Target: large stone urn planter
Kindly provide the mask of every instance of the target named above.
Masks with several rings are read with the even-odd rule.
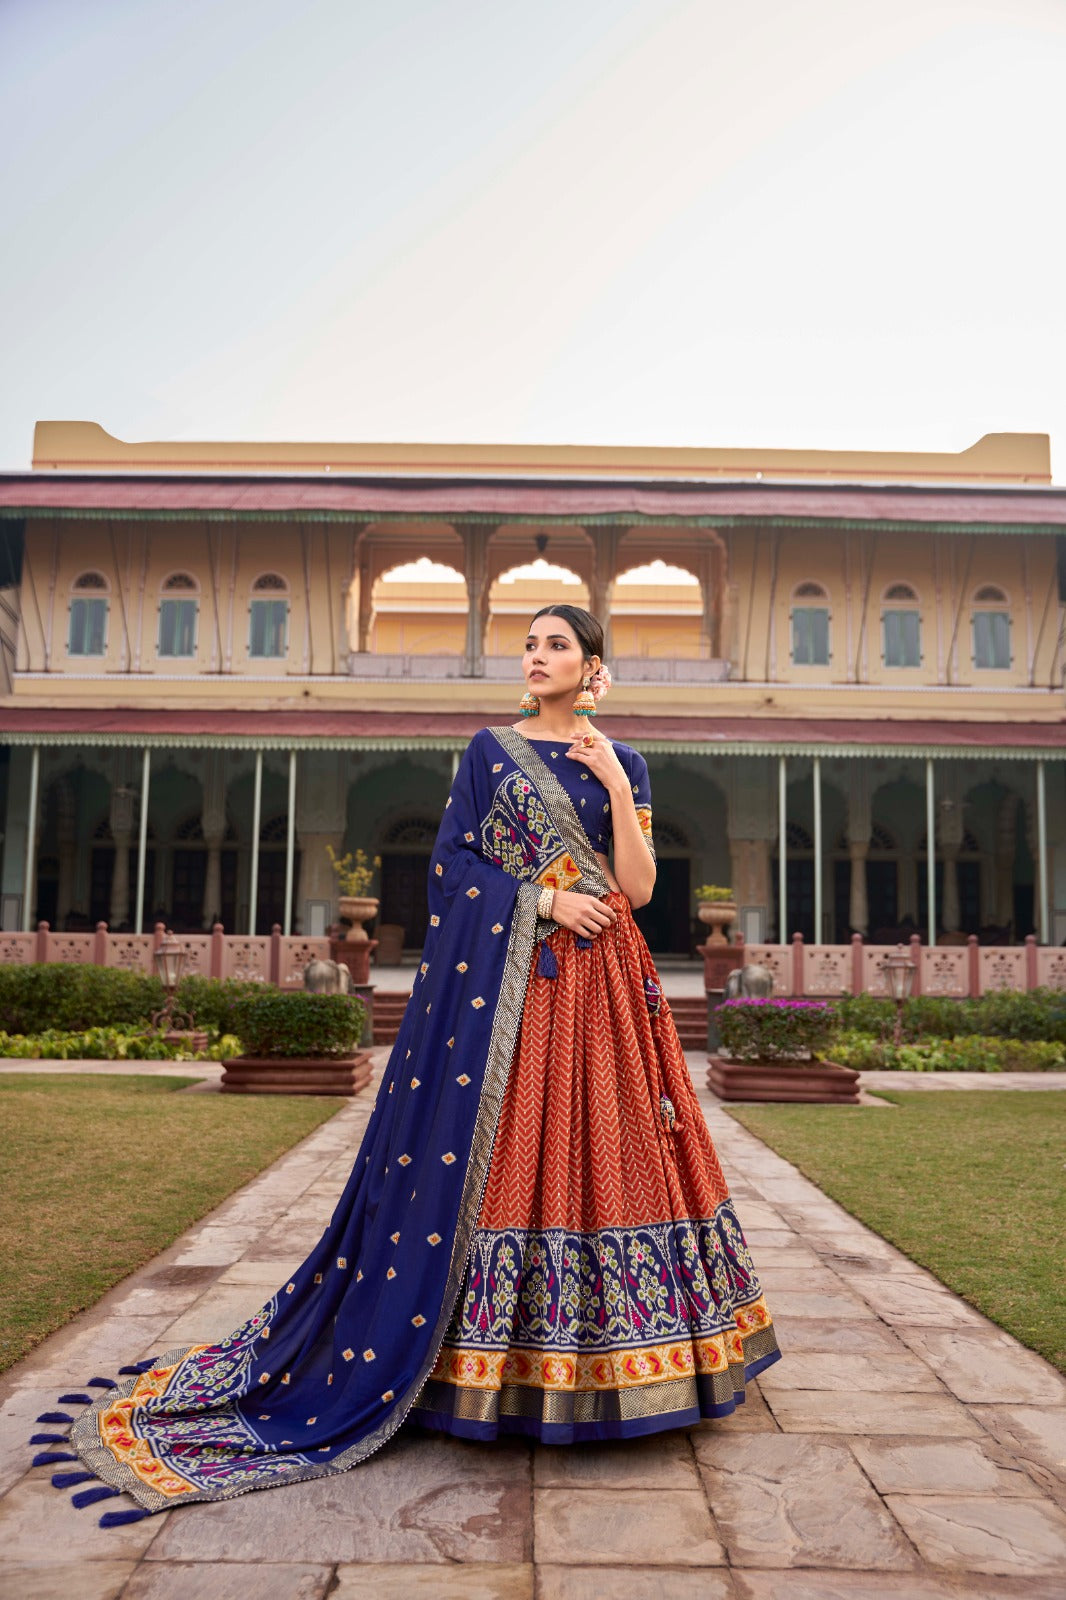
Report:
[[[353,1096],[367,1087],[371,1080],[371,1051],[362,1050],[344,1057],[277,1058],[253,1057],[231,1058],[224,1061],[221,1088],[223,1093]]]
[[[714,901],[702,900],[698,902],[697,913],[698,919],[711,929],[707,943],[713,946],[725,946],[728,942],[724,929],[731,925],[737,918],[737,905],[735,901],[727,900]]]
[[[724,1101],[789,1102],[854,1105],[859,1103],[859,1074],[856,1070],[825,1061],[799,1060],[756,1061],[731,1059],[712,1053],[707,1077],[708,1087]]]
[[[363,924],[377,916],[380,902],[376,897],[347,895],[342,894],[338,898],[338,909],[341,920],[350,924],[346,939],[350,943],[365,943],[369,936]]]

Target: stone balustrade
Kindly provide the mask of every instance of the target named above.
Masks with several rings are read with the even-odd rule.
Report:
[[[1040,947],[1032,934],[1020,946],[981,946],[972,934],[963,945],[926,947],[916,935],[909,940],[909,953],[915,968],[912,994],[950,998],[975,998],[989,991],[1005,990],[1028,991],[1039,987],[1066,991],[1066,947]],[[774,975],[774,995],[793,997],[824,998],[863,993],[886,998],[888,991],[881,963],[899,946],[865,944],[860,935],[854,935],[848,945],[806,944],[798,932],[789,945],[747,944],[740,938],[731,946],[737,967],[753,962],[766,966]]]
[[[183,974],[275,984],[284,989],[302,989],[304,967],[313,959],[330,959],[329,938],[285,937],[276,923],[269,936],[227,935],[219,922],[208,934],[175,934],[187,954]],[[34,933],[0,933],[0,963],[13,964],[55,963],[90,964],[154,974],[153,956],[166,934],[165,924],[157,923],[152,934],[111,933],[105,922],[98,923],[94,932],[58,933],[42,920]]]

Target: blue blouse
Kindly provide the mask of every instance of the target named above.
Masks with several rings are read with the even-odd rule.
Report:
[[[612,815],[608,792],[598,778],[578,761],[568,759],[567,752],[571,746],[571,740],[554,741],[532,738],[529,742],[564,787],[585,829],[593,849],[607,855],[612,839]],[[611,741],[616,755],[629,779],[639,820],[650,850],[654,853],[651,828],[651,793],[647,763],[640,753],[624,743]]]

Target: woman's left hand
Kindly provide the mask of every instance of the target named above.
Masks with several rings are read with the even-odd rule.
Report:
[[[628,792],[629,781],[610,740],[591,727],[576,737],[567,754],[567,758],[578,762],[589,769],[609,791],[623,786]]]

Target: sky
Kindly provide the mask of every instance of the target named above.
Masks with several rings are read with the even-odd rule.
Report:
[[[0,469],[28,467],[36,419],[92,419],[120,438],[411,441],[960,450],[992,430],[1050,433],[1055,481],[1066,481],[1066,211],[1066,0],[537,0],[99,0],[0,0]]]

